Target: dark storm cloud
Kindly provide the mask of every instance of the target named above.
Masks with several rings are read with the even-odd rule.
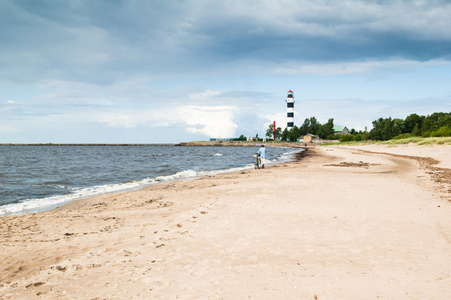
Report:
[[[446,1],[302,1],[229,1],[225,2],[191,1],[75,1],[1,1],[0,6],[1,67],[0,75],[2,80],[32,82],[48,78],[57,78],[61,80],[85,81],[109,84],[127,77],[140,76],[158,76],[172,74],[193,74],[240,65],[242,61],[250,61],[254,64],[266,63],[273,64],[296,61],[304,63],[350,62],[376,60],[402,59],[420,61],[451,59],[451,5]]]
[[[421,61],[435,59],[450,59],[451,47],[451,36],[446,34],[451,32],[447,26],[451,25],[444,12],[451,13],[451,6],[445,2],[436,1],[429,6],[420,6],[408,1],[381,2],[361,1],[351,1],[356,7],[336,4],[332,5],[325,3],[312,7],[303,7],[304,1],[293,1],[294,5],[287,8],[293,14],[280,14],[269,17],[251,13],[247,15],[220,15],[214,23],[200,19],[196,27],[197,33],[212,38],[211,42],[205,45],[208,53],[231,60],[238,59],[272,60],[278,62],[287,60],[320,62],[374,60],[383,60],[395,58],[401,58]]]

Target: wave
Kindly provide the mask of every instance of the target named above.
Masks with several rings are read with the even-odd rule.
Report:
[[[227,172],[243,170],[253,168],[253,164],[249,164],[244,166],[220,170],[204,171],[185,170],[171,175],[161,176],[139,180],[134,180],[122,183],[101,185],[83,188],[72,188],[68,194],[45,197],[46,198],[26,199],[22,200],[16,203],[12,203],[0,206],[0,216],[16,215],[39,212],[54,209],[70,202],[95,196],[110,193],[137,190],[145,186],[164,182],[188,179],[194,179],[201,176],[210,175],[214,175]],[[295,149],[297,150],[284,152],[280,157],[269,162],[268,164],[290,160],[292,155],[300,149]]]
[[[23,214],[36,212],[50,210],[62,205],[73,201],[91,197],[103,194],[125,191],[136,190],[142,187],[163,182],[170,181],[193,178],[203,175],[204,172],[198,172],[191,170],[185,170],[172,175],[165,176],[161,176],[154,178],[148,178],[140,180],[129,181],[125,183],[101,185],[84,188],[73,188],[71,192],[67,194],[34,199],[24,199],[17,203],[6,204],[0,207],[0,216]]]

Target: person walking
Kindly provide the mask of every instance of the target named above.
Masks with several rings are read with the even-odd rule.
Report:
[[[259,155],[260,153],[261,161],[261,165],[263,169],[265,167],[266,157],[266,150],[265,145],[262,145],[260,149],[258,151]]]

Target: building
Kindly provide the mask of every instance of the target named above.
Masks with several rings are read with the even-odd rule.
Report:
[[[319,137],[318,135],[308,134],[304,136],[303,135],[302,142],[307,143],[317,142],[319,141]]]
[[[349,134],[349,132],[347,128],[348,127],[342,126],[334,126],[334,134],[337,135],[344,135]]]
[[[286,100],[287,106],[287,129],[290,130],[294,127],[294,105],[295,101],[294,100],[293,91],[289,89]]]

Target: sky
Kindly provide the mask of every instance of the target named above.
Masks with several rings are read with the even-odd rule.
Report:
[[[381,117],[404,118],[413,113],[426,116],[435,112],[451,112],[451,0],[348,0],[344,1],[322,0],[230,0],[218,1],[196,0],[75,0],[67,1],[45,0],[0,0],[0,143],[173,143],[245,136],[264,136],[269,124],[276,120],[276,127],[286,127],[286,98],[288,90],[293,90],[295,99],[295,125],[300,126],[306,118],[316,117],[321,124],[333,117],[335,124],[358,130],[371,129],[373,121]]]

